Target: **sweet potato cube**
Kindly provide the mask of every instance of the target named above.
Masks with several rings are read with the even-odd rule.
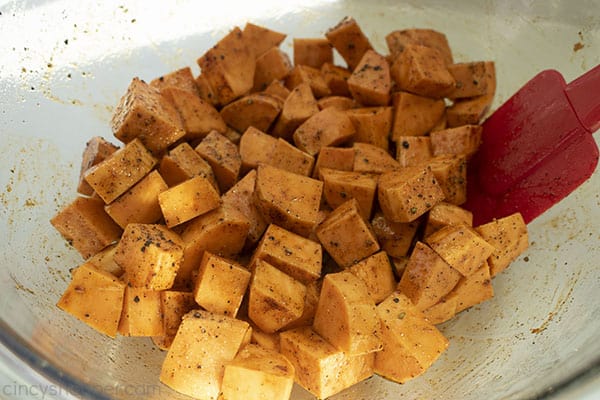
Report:
[[[330,147],[323,147],[319,153],[313,172],[313,177],[318,177],[321,168],[328,168],[341,171],[352,171],[353,169],[355,153],[354,149],[350,148]]]
[[[331,108],[327,108],[315,114],[299,126],[293,134],[293,139],[296,146],[300,149],[313,156],[317,154],[322,147],[339,145],[351,139],[355,133],[355,129],[350,119],[346,116],[344,112]]]
[[[316,281],[312,281],[306,284],[306,293],[304,306],[302,315],[297,319],[284,327],[282,330],[287,330],[305,326],[312,326],[318,305],[322,284],[322,280],[318,280]],[[277,346],[279,351],[279,339],[277,339]]]
[[[259,165],[257,172],[254,202],[267,222],[275,224],[302,236],[308,236],[316,223],[323,187],[322,182],[267,165]]]
[[[467,179],[467,161],[465,156],[460,156],[444,155],[435,157],[428,161],[427,164],[443,191],[445,201],[452,204],[460,205],[466,202]]]
[[[402,52],[407,45],[412,44],[416,44],[436,49],[441,55],[446,64],[449,65],[453,63],[453,58],[449,44],[445,34],[431,29],[406,29],[391,32],[385,38],[390,52],[393,56]]]
[[[302,283],[307,284],[318,279],[321,275],[322,261],[322,250],[321,245],[271,223],[267,229],[255,250],[250,264],[252,265],[254,260],[263,260]]]
[[[251,328],[246,322],[225,316],[214,314],[200,310],[192,310],[184,316],[176,336],[164,360],[160,375],[160,381],[178,392],[198,399],[217,400],[220,394],[225,365],[232,361],[242,346]]]
[[[359,355],[381,350],[380,328],[374,301],[370,296],[369,291],[364,281],[349,271],[331,273],[325,276],[312,328],[321,336],[336,347],[349,355]]]
[[[226,259],[205,251],[200,264],[199,271],[196,281],[194,291],[194,297],[196,302],[206,310],[213,313],[236,317],[238,311],[250,280],[251,273],[241,265],[231,260]]]
[[[330,90],[333,96],[344,96],[348,97],[351,96],[348,86],[347,81],[351,77],[351,72],[346,68],[341,67],[335,65],[331,63],[324,63],[321,67],[321,71],[322,75]]]
[[[392,140],[398,142],[402,136],[420,136],[430,132],[443,116],[446,108],[444,100],[426,97],[402,91],[394,93],[392,97],[392,101],[394,106],[394,122],[392,128]]]
[[[171,288],[176,274],[182,261],[183,253],[183,242],[179,236],[162,225],[144,224],[132,224],[128,224],[115,250],[114,261],[124,269],[127,275],[127,280],[130,286],[138,288],[145,288],[149,290],[163,290]]]
[[[92,256],[110,244],[118,240],[121,234],[122,230],[110,217],[105,211],[103,201],[97,198],[92,198],[78,197],[72,202],[66,206],[57,214],[50,221],[56,230],[86,259]]]
[[[253,91],[261,91],[266,89],[271,82],[284,79],[290,72],[292,68],[288,55],[277,47],[273,47],[256,58],[256,67],[254,77]]]
[[[82,162],[81,164],[79,181],[77,189],[78,193],[89,196],[93,195],[94,189],[85,181],[84,177],[85,173],[88,169],[104,160],[118,149],[117,146],[107,141],[103,137],[95,136],[90,139],[86,144],[82,157]]]
[[[378,200],[385,217],[392,222],[410,222],[415,220],[429,210],[436,204],[444,199],[444,194],[433,174],[428,167],[418,166],[420,167],[406,167],[398,171],[389,172],[381,175],[378,184]]]
[[[132,188],[110,204],[105,206],[105,210],[116,223],[123,229],[130,223],[154,223],[160,220],[162,215],[158,200],[158,195],[168,189],[168,186],[157,171],[152,171]]]
[[[279,138],[273,152],[271,160],[267,164],[299,175],[310,176],[314,163],[314,157],[300,150],[282,138]]]
[[[255,69],[255,56],[253,51],[249,44],[251,40],[245,40],[244,36],[239,28],[235,27],[232,31],[223,38],[214,46],[196,60],[209,85],[215,93],[221,105],[225,105],[249,92],[252,88]]]
[[[228,104],[220,112],[223,119],[227,124],[239,132],[243,132],[251,126],[263,131],[267,131],[281,111],[282,104],[279,98],[263,93],[252,93]]]
[[[391,222],[381,212],[377,212],[371,221],[372,228],[383,250],[392,257],[402,257],[407,255],[413,243],[414,238],[421,222],[418,219],[409,223]]]
[[[220,102],[217,96],[216,92],[210,85],[205,75],[201,73],[201,74],[197,76],[195,80],[200,98],[215,107],[220,106]]]
[[[189,222],[181,234],[184,244],[184,259],[176,278],[175,286],[185,288],[191,288],[190,284],[194,273],[200,264],[203,254],[205,250],[218,255],[226,257],[235,255],[241,251],[245,243],[249,230],[249,220],[238,210],[229,206],[222,205],[221,207],[200,216]]]
[[[458,313],[473,306],[481,303],[486,300],[491,299],[494,295],[494,291],[491,282],[491,278],[489,265],[486,260],[473,274],[462,278],[455,287],[445,298],[448,301],[452,301],[456,297],[456,308],[455,312]]]
[[[492,277],[503,271],[514,259],[528,248],[528,236],[527,227],[520,213],[515,213],[506,217],[494,220],[490,222],[475,228],[484,240],[496,248],[488,260],[490,271]]]
[[[367,37],[363,32],[355,20],[351,17],[347,16],[340,21],[337,25],[327,31],[325,35],[329,41],[347,63],[350,70],[354,70],[359,63],[363,56],[367,51],[373,49]]]
[[[214,173],[220,189],[224,192],[234,185],[239,175],[242,162],[237,146],[222,135],[215,131],[206,136],[195,149],[210,165]]]
[[[320,168],[320,177],[324,184],[323,191],[324,197],[327,203],[333,210],[353,197],[358,201],[361,215],[364,220],[369,220],[371,213],[376,192],[377,182],[371,175],[359,172],[347,171],[339,171],[326,168]]]
[[[161,76],[152,80],[149,85],[160,90],[161,94],[167,88],[175,88],[186,91],[193,94],[198,95],[198,89],[190,67],[184,67],[169,73]]]
[[[149,151],[156,155],[161,153],[184,136],[185,134],[180,117],[176,109],[157,89],[153,88],[138,78],[134,78],[128,87],[127,92],[121,99],[114,112],[111,122],[113,132],[116,138],[127,144],[137,137]]]
[[[98,331],[111,337],[116,336],[123,303],[125,284],[108,272],[101,270],[91,263],[84,263],[73,271],[72,280],[58,302],[57,306]]]
[[[190,311],[197,308],[193,293],[180,291],[168,290],[160,292],[163,316],[164,336],[153,336],[153,342],[162,349],[167,350],[170,348],[181,322],[183,316]]]
[[[426,320],[432,324],[437,325],[445,322],[449,320],[455,316],[457,307],[458,297],[452,297],[447,299],[443,298],[436,304],[422,311]]]
[[[463,155],[470,157],[477,151],[481,142],[482,128],[480,125],[467,125],[433,132],[430,133],[432,147],[434,155]]]
[[[398,285],[398,290],[409,298],[419,311],[429,308],[438,302],[454,288],[462,276],[459,272],[446,263],[439,255],[428,246],[421,242],[417,242],[413,251],[410,256],[407,266]]]
[[[118,278],[122,276],[124,272],[124,269],[114,261],[114,256],[116,249],[116,243],[108,246],[92,256],[88,259],[86,261],[101,270],[109,273]]]
[[[481,61],[476,62],[471,62],[451,64],[447,66],[448,70],[455,80],[455,86],[453,90],[447,94],[447,97],[451,99],[476,97],[487,93],[487,79],[485,78],[486,72],[485,62]]]
[[[270,82],[268,86],[264,89],[263,93],[268,94],[272,96],[277,97],[283,102],[286,100],[290,93],[290,90],[286,88],[282,82],[278,80],[273,80],[275,81]]]
[[[448,127],[456,127],[471,124],[478,124],[489,109],[492,103],[495,93],[496,88],[495,65],[492,61],[484,62],[485,72],[484,78],[486,82],[487,88],[487,93],[473,98],[459,99],[455,100],[452,106],[447,109],[447,115]]]
[[[165,333],[161,297],[161,292],[140,288],[132,287],[128,285],[125,289],[122,312],[118,328],[119,335],[128,336],[142,336],[146,337],[163,336]]]
[[[164,191],[158,195],[158,201],[165,219],[166,225],[170,228],[192,219],[198,216],[206,213],[216,208],[222,203],[218,192],[207,179],[201,176],[197,176]]]
[[[249,321],[252,328],[252,332],[251,343],[261,346],[261,347],[279,352],[280,348],[279,332],[271,333],[267,333],[260,330],[256,325]]]
[[[256,170],[251,170],[221,197],[224,206],[238,210],[242,214],[246,217],[249,223],[249,230],[245,247],[253,247],[260,239],[267,226],[266,222],[254,203],[253,196],[256,178]]]
[[[87,182],[104,202],[108,204],[124,193],[149,173],[156,163],[156,160],[138,139],[134,139],[124,147],[116,151],[101,162],[88,169],[84,175],[84,177]]]
[[[233,400],[246,400],[250,398],[276,400],[286,400],[290,398],[294,382],[294,368],[288,359],[277,351],[266,349],[257,345],[249,344],[242,348],[233,360],[226,365],[222,383],[222,391],[224,399]]]
[[[319,399],[327,398],[336,394],[351,386],[372,376],[373,372],[374,353],[355,356],[351,356],[337,349],[309,327],[301,327],[281,333],[281,352],[295,367],[295,381],[301,386]]]
[[[290,90],[303,83],[305,83],[309,85],[315,98],[320,98],[332,94],[319,69],[304,65],[296,65],[288,75],[285,80],[285,86]]]
[[[400,165],[387,151],[382,148],[372,144],[355,142],[353,145],[355,152],[353,171],[366,173],[381,174],[386,172],[400,169]]]
[[[454,79],[448,70],[442,55],[440,52],[432,48],[419,45],[410,44],[405,46],[403,51],[396,56],[390,70],[392,77],[400,89],[400,90],[410,92],[422,96],[436,98],[441,98],[454,88],[455,83]]]
[[[308,83],[301,83],[291,90],[290,95],[286,98],[279,116],[273,128],[273,135],[287,139],[291,139],[296,128],[313,115],[320,111]]]
[[[464,276],[468,276],[476,271],[482,264],[495,250],[494,246],[484,240],[480,235],[467,225],[463,224],[448,225],[425,238],[425,242],[451,266],[458,271]]]
[[[396,289],[396,283],[390,261],[385,251],[381,251],[371,256],[366,258],[350,267],[349,271],[362,280],[365,284],[372,300],[377,304],[389,296]]]
[[[306,293],[306,286],[263,260],[256,260],[249,290],[248,317],[264,332],[271,333],[279,330],[302,316]]]
[[[350,119],[354,125],[356,132],[354,137],[354,141],[372,144],[388,151],[389,135],[391,130],[393,113],[392,107],[368,107],[366,108],[357,108],[348,110],[346,114]]]
[[[247,46],[251,49],[253,54],[257,58],[265,52],[272,48],[280,45],[286,37],[287,35],[249,22],[247,22],[243,30],[243,37]]]
[[[223,133],[226,131],[227,127],[225,122],[219,113],[212,104],[203,100],[195,93],[177,88],[167,87],[160,92],[172,102],[181,117],[184,129],[186,133],[183,139],[188,140],[202,139],[210,132],[214,130]]]
[[[353,98],[341,96],[328,96],[321,98],[317,101],[317,105],[319,110],[323,110],[327,108],[333,108],[337,110],[344,111],[352,109],[358,107],[359,105]]]
[[[397,146],[396,149],[396,158],[402,167],[417,166],[425,163],[433,157],[430,138],[427,136],[400,136],[396,142]]]
[[[376,238],[370,226],[361,216],[361,212],[359,204],[356,199],[350,199],[338,207],[317,227],[315,232],[322,245],[339,266],[345,268],[377,252],[380,248]]]
[[[428,214],[424,235],[425,237],[433,233],[447,225],[465,224],[469,226],[473,226],[473,216],[472,212],[450,203],[442,202],[435,205]]]
[[[390,97],[390,92],[392,84],[389,65],[387,61],[384,57],[373,50],[367,50],[347,81],[349,89],[354,99],[361,104],[368,106],[385,106],[389,103]]]
[[[374,372],[395,382],[403,383],[424,373],[439,357],[448,348],[449,342],[437,328],[426,320],[421,312],[417,310],[408,297],[396,291],[377,307],[377,313],[381,321],[383,345],[383,350],[375,354]]]
[[[333,49],[331,43],[325,38],[293,38],[293,51],[294,65],[306,65],[315,68],[321,68],[324,63],[333,63]]]
[[[159,167],[159,172],[169,187],[171,187],[197,176],[201,176],[209,180],[214,187],[218,188],[214,174],[210,166],[187,142],[183,142],[168,152],[168,154],[162,157]]]
[[[264,163],[268,164],[271,159],[275,147],[277,143],[277,139],[253,127],[249,127],[243,134],[240,140],[239,147],[239,151],[242,163],[242,167],[243,171],[247,171],[251,169],[257,168],[260,163]]]

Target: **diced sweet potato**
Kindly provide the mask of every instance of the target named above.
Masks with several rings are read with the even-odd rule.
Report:
[[[281,169],[301,175],[310,176],[314,163],[314,157],[300,150],[282,138],[279,138],[274,150],[271,160],[268,164]]]
[[[278,47],[288,35],[248,22],[243,29],[243,36],[247,46],[251,49],[255,57],[258,57],[273,47]]]
[[[312,281],[306,284],[306,293],[304,306],[302,315],[297,319],[284,327],[282,330],[286,330],[306,326],[312,326],[316,312],[320,295],[322,284],[322,280],[315,280],[317,281]],[[279,340],[277,340],[277,345],[279,350]]]
[[[431,29],[424,29],[409,29],[390,32],[385,38],[390,52],[393,56],[402,52],[407,45],[412,44],[416,44],[433,48],[440,52],[444,61],[448,65],[453,63],[453,58],[449,44],[445,34]]]
[[[223,38],[214,46],[201,56],[197,61],[198,64],[209,85],[215,93],[221,105],[225,105],[249,92],[253,85],[253,81],[255,69],[255,56],[253,50],[250,46],[251,40],[245,40],[244,36],[239,28],[235,27],[232,31]]]
[[[433,157],[433,155],[430,138],[427,136],[399,136],[396,142],[397,145],[396,150],[396,158],[402,167],[417,166],[425,163]]]
[[[197,307],[197,305],[194,299],[193,293],[187,292],[168,290],[160,292],[163,316],[164,336],[157,336],[153,337],[153,342],[158,345],[161,349],[168,350],[170,347],[181,323],[182,317],[187,313]]]
[[[246,400],[250,398],[276,400],[289,400],[294,382],[294,368],[288,359],[277,351],[267,349],[253,344],[249,344],[243,347],[232,361],[228,363],[225,367],[221,389],[224,398],[230,400]]]
[[[264,332],[271,333],[277,331],[302,316],[306,293],[306,286],[263,260],[256,260],[249,291],[248,317]]]
[[[57,306],[98,331],[112,337],[116,336],[119,321],[122,309],[125,288],[125,284],[108,272],[101,270],[91,263],[86,263],[73,270],[72,280],[58,302]]]
[[[254,202],[267,222],[275,224],[305,237],[309,235],[316,222],[323,186],[322,182],[277,168],[266,165],[259,165],[257,173]]]
[[[436,204],[444,199],[444,194],[429,167],[407,167],[397,171],[385,173],[380,176],[378,184],[378,194],[379,204],[387,220],[394,222],[410,222],[415,220],[429,210]]]
[[[176,391],[195,398],[211,400],[217,400],[221,392],[221,386],[226,363],[231,362],[244,344],[251,327],[246,322],[225,316],[217,315],[201,310],[192,310],[182,318],[182,322],[163,363],[160,376],[160,381]]]
[[[190,67],[184,67],[169,73],[161,76],[151,81],[150,86],[158,89],[162,94],[164,89],[169,88],[175,88],[189,92],[198,96],[198,89]]]
[[[149,290],[145,288],[126,286],[121,317],[119,322],[118,333],[124,336],[142,336],[146,337],[161,336],[165,335],[164,324],[164,320],[161,299],[161,292],[157,291]]]
[[[325,35],[329,41],[347,63],[350,70],[354,70],[359,63],[365,52],[372,49],[370,42],[357,23],[352,17],[345,17],[335,26],[327,31]]]
[[[345,268],[377,252],[380,248],[376,238],[370,226],[361,216],[360,207],[356,199],[350,199],[335,209],[315,230],[317,237],[325,249],[338,265]]]
[[[114,261],[114,256],[116,249],[116,243],[108,246],[85,261],[101,270],[109,273],[118,278],[122,276],[124,272],[124,269]]]
[[[199,96],[201,99],[215,107],[220,106],[220,102],[215,91],[210,85],[205,75],[201,73],[195,80],[198,90]]]
[[[322,147],[339,145],[351,139],[355,133],[355,129],[350,119],[346,116],[344,112],[330,108],[320,111],[312,116],[297,128],[293,135],[293,140],[297,147],[309,154],[314,156],[319,152]]]
[[[256,59],[256,67],[254,77],[253,91],[261,91],[266,89],[271,82],[284,79],[290,72],[292,68],[288,55],[279,49],[279,47],[272,47]]]
[[[392,139],[397,142],[401,136],[419,136],[424,135],[432,129],[444,114],[445,110],[445,104],[443,99],[435,99],[428,97],[421,96],[406,92],[397,92],[393,94],[394,114],[394,121],[392,129]]]
[[[319,173],[320,177],[324,184],[323,193],[325,199],[330,207],[334,209],[352,198],[356,199],[359,204],[361,215],[364,220],[369,220],[373,206],[377,184],[375,179],[368,174],[350,171],[339,171],[326,168],[321,168]]]
[[[422,96],[437,98],[441,98],[454,88],[455,82],[451,74],[449,73],[442,55],[436,50],[432,48],[419,45],[409,44],[404,47],[403,51],[396,56],[390,70],[392,77],[401,90],[413,93]]]
[[[359,106],[359,104],[353,99],[348,97],[340,96],[328,96],[321,98],[317,101],[317,105],[319,110],[323,110],[327,108],[333,108],[342,111],[350,110]]]
[[[295,279],[305,284],[307,284],[318,279],[321,275],[322,261],[322,252],[321,245],[271,223],[255,249],[249,269],[254,269],[254,261],[259,260],[263,260]]]
[[[161,209],[164,216],[166,225],[170,228],[192,219],[198,216],[208,212],[218,207],[221,203],[218,191],[214,188],[208,180],[200,176],[196,176],[164,191],[158,195],[158,201]]]
[[[388,256],[384,250],[366,258],[350,267],[349,271],[363,281],[367,288],[371,298],[377,305],[391,294],[395,290],[396,284],[393,271]]]
[[[271,159],[274,149],[277,144],[277,139],[253,127],[249,127],[243,134],[240,140],[239,147],[239,151],[242,163],[242,170],[247,171],[251,169],[257,168],[260,163],[266,163],[268,164]]]
[[[427,163],[441,188],[444,194],[444,200],[449,203],[459,205],[465,203],[466,199],[467,173],[467,164],[465,156],[456,156],[446,155],[432,158]]]
[[[156,160],[138,139],[134,139],[124,147],[118,150],[101,162],[88,169],[84,175],[85,179],[104,202],[108,204],[124,193],[149,173],[156,163]]]
[[[370,296],[366,283],[349,271],[332,273],[325,276],[313,325],[313,329],[322,337],[339,349],[350,355],[359,355],[379,351],[382,345],[379,335],[380,329],[379,323],[376,313],[375,303]]]
[[[171,288],[183,258],[183,242],[179,236],[162,225],[152,224],[132,224],[128,224],[115,250],[114,261],[125,270],[128,284],[132,287],[143,288],[150,290],[165,290]]]
[[[481,61],[475,62],[459,63],[448,65],[448,70],[455,80],[455,88],[447,94],[448,98],[452,99],[473,97],[483,95],[487,93],[487,85],[488,81],[485,78],[486,73],[485,62]]]
[[[179,114],[175,108],[157,89],[153,88],[138,78],[134,78],[128,87],[127,92],[121,99],[114,112],[111,122],[113,132],[116,138],[127,144],[137,137],[149,151],[156,155],[161,153],[178,140],[182,138],[185,134]]]
[[[373,144],[356,142],[352,145],[355,152],[353,171],[366,173],[381,174],[390,171],[400,170],[400,164],[385,150]]]
[[[445,297],[446,301],[456,301],[456,308],[455,312],[458,313],[493,297],[494,295],[494,291],[491,282],[491,278],[489,265],[486,261],[474,272],[468,276],[462,277],[453,290]]]
[[[432,324],[437,325],[445,322],[449,320],[455,316],[457,307],[458,297],[455,296],[448,299],[444,298],[434,305],[422,311],[426,320]]]
[[[271,81],[269,84],[263,92],[263,93],[268,94],[272,96],[277,97],[283,102],[286,100],[290,93],[290,90],[286,88],[282,82],[278,80]]]
[[[92,256],[110,244],[118,240],[122,232],[121,228],[116,224],[104,210],[104,202],[97,198],[93,198],[77,197],[75,200],[65,207],[51,219],[51,223],[58,232],[86,259]]]
[[[440,202],[433,207],[428,214],[424,234],[425,237],[435,232],[445,226],[448,225],[464,224],[469,226],[473,226],[473,216],[472,212],[450,203],[444,202]]]
[[[372,228],[382,249],[392,257],[402,257],[407,255],[412,245],[415,236],[420,224],[419,220],[407,223],[393,222],[389,221],[381,212],[377,212],[371,221]]]
[[[318,398],[323,399],[334,395],[351,386],[372,376],[374,353],[355,356],[351,356],[337,349],[309,327],[301,327],[281,333],[281,353],[294,365],[296,373],[295,381],[305,389]]]
[[[528,236],[527,227],[520,213],[516,213],[506,217],[494,220],[490,222],[475,228],[485,241],[493,245],[495,249],[488,261],[490,268],[490,273],[492,277],[503,271],[514,259],[528,248]]]
[[[306,65],[315,68],[320,68],[325,63],[333,63],[333,51],[332,46],[326,38],[293,38],[293,49],[294,65]]]
[[[215,175],[217,181],[222,192],[226,191],[235,184],[240,172],[242,161],[237,146],[222,135],[215,131],[206,136],[195,149],[210,165]]]
[[[93,188],[85,181],[84,176],[86,171],[93,166],[99,163],[118,150],[117,146],[107,141],[103,137],[96,136],[87,141],[82,157],[82,161],[80,171],[80,176],[77,189],[78,193],[89,196],[91,196],[94,192]]]
[[[468,276],[475,272],[482,264],[494,252],[494,247],[483,239],[470,227],[464,224],[448,225],[425,238],[425,242],[451,266],[458,271],[464,276]]]
[[[116,223],[123,229],[130,223],[154,223],[160,220],[162,215],[158,200],[158,195],[168,189],[168,186],[157,171],[152,171],[132,188],[110,204],[105,206],[105,210]]]
[[[348,86],[347,81],[351,77],[351,72],[346,68],[341,67],[335,65],[331,63],[324,63],[321,67],[321,71],[322,75],[330,90],[332,95],[337,96],[351,96]]]
[[[187,142],[183,142],[174,148],[170,150],[168,154],[162,157],[159,167],[159,172],[167,184],[171,187],[197,176],[203,177],[209,180],[214,187],[218,189],[218,187],[212,168]]]
[[[252,332],[251,343],[256,344],[266,349],[274,350],[280,352],[280,347],[279,332],[269,333],[264,332],[254,324],[248,318],[248,321],[252,328]]]
[[[470,158],[478,149],[481,142],[482,128],[480,125],[464,125],[464,126],[431,132],[430,136],[433,153],[435,156],[440,155],[465,155]]]
[[[205,251],[200,264],[199,271],[196,281],[194,291],[194,298],[197,303],[206,310],[213,313],[226,315],[232,317],[236,317],[238,311],[247,288],[251,277],[251,273],[241,265],[233,261],[218,256]]]
[[[357,108],[346,111],[346,114],[350,119],[354,125],[356,131],[354,137],[354,141],[372,144],[388,151],[389,141],[389,136],[392,125],[393,111],[392,107],[369,107],[367,108]]]
[[[254,93],[243,97],[230,103],[221,110],[221,115],[224,121],[230,126],[239,132],[244,132],[248,127],[252,126],[259,130],[266,131],[271,125],[281,110],[281,103],[278,98],[262,93]]]
[[[308,83],[315,98],[319,98],[330,95],[331,92],[319,69],[314,68],[304,65],[296,65],[288,75],[285,81],[286,87],[291,90],[302,83]]]
[[[343,171],[352,171],[354,163],[355,150],[351,148],[329,147],[323,147],[319,153],[313,172],[313,177],[318,177],[321,168],[328,168]]]
[[[308,83],[301,83],[294,88],[286,99],[278,119],[273,127],[273,135],[287,139],[291,139],[293,134],[297,127],[319,111],[319,108]]]
[[[495,65],[491,60],[484,63],[485,69],[485,74],[484,78],[487,82],[487,93],[483,95],[471,98],[456,100],[453,105],[447,109],[448,127],[456,127],[471,124],[478,124],[489,109],[494,97],[496,88]]]
[[[434,251],[428,246],[421,242],[417,242],[413,251],[410,256],[407,266],[398,285],[398,290],[409,298],[419,311],[425,310],[438,302],[453,289],[462,277],[460,273],[449,265]]]
[[[427,321],[421,312],[417,310],[408,298],[399,292],[395,292],[383,302],[377,306],[377,313],[381,321],[383,345],[383,350],[375,354],[374,368],[376,373],[395,382],[403,383],[424,373],[439,357],[448,348],[449,342],[436,327]]]
[[[348,86],[353,98],[361,104],[369,106],[386,106],[389,102],[392,83],[390,73],[390,68],[386,59],[382,56],[373,50],[367,50],[354,70],[347,82]]]

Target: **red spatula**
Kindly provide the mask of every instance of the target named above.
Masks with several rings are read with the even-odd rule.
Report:
[[[600,64],[567,85],[561,74],[553,70],[543,71],[533,78],[491,115],[483,124],[482,144],[478,152],[469,163],[468,192],[466,208],[473,212],[476,225],[520,211],[527,223],[560,201],[590,177],[598,164],[598,148],[592,136],[593,132],[600,128]]]

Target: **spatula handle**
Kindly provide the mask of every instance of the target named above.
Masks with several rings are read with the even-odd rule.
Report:
[[[567,85],[565,91],[570,103],[575,111],[583,126],[593,133],[600,128],[600,65],[596,66]]]

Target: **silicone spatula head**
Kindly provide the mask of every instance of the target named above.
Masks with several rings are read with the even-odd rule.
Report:
[[[550,70],[541,72],[527,83],[484,122],[481,149],[469,164],[468,202],[465,206],[474,213],[474,223],[478,224],[519,211],[526,221],[530,221],[561,200],[591,176],[598,162],[598,147],[590,134],[600,126],[600,66],[597,66],[568,85],[557,71]]]

